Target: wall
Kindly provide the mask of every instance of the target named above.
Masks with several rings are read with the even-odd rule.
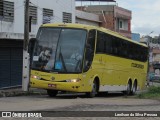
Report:
[[[139,42],[140,42],[140,34],[138,33],[132,33],[132,40]]]
[[[118,6],[114,6],[114,12],[115,22],[115,26],[116,30],[114,31],[118,32],[123,35],[129,38],[131,38],[131,26],[132,12],[129,10],[122,8]],[[119,28],[119,20],[122,20],[124,25],[124,28],[123,29]]]
[[[100,15],[100,19],[102,22],[101,27],[103,27],[114,31],[115,30],[114,27],[114,16],[112,15],[104,15],[106,16]],[[105,20],[106,20],[106,21],[105,22]]]
[[[99,26],[100,20],[99,21],[99,16],[95,14],[85,12],[77,10],[76,11],[76,23],[84,24],[88,25]]]
[[[42,9],[45,8],[53,9],[53,13],[54,15],[52,20],[50,21],[53,23],[58,22],[62,22],[62,12],[65,12],[72,13],[72,22],[75,23],[75,1],[73,0],[65,0],[65,3],[64,0],[45,0],[45,3],[44,0],[30,0],[30,1],[32,4],[29,5],[37,6],[38,7],[37,12],[38,16],[37,17],[37,23],[36,25],[32,25],[32,29],[31,34],[36,34],[39,27],[42,23],[42,18],[43,12],[42,14]],[[24,0],[5,0],[8,1],[14,2],[14,22],[10,22],[0,21],[0,32],[4,32],[19,33],[24,33]]]
[[[131,11],[120,7],[115,5],[93,5],[91,6],[79,7],[75,7],[79,10],[82,10],[88,12],[90,12],[96,14],[100,16],[100,21],[102,21],[101,25],[100,26],[117,32],[129,38],[131,38],[131,16],[132,12]],[[123,20],[124,26],[123,24],[123,29],[119,29],[119,25],[118,24],[120,19]]]

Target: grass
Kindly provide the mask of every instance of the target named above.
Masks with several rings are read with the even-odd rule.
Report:
[[[160,99],[160,86],[152,86],[148,88],[146,92],[143,92],[137,95],[138,98],[142,98],[151,99]]]

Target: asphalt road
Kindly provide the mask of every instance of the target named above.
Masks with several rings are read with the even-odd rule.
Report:
[[[136,99],[132,97],[127,97],[120,93],[111,93],[113,94],[103,95],[93,98],[87,98],[82,94],[65,94],[59,95],[55,98],[51,98],[46,95],[32,95],[28,96],[8,97],[4,97],[0,98],[0,111],[160,111],[160,100],[142,99]],[[84,119],[86,120],[95,119],[93,120],[102,119],[117,119],[117,117],[112,117],[114,118],[109,117],[105,118],[101,117],[94,118],[88,117]],[[59,117],[57,118],[44,118],[47,119],[65,120],[67,119],[71,120],[75,118],[71,117],[71,118],[68,116],[64,118]],[[157,120],[160,118],[154,117],[148,117],[144,119],[143,117],[137,117],[136,120],[143,120],[147,119],[148,120],[153,119]],[[132,120],[127,117],[124,118],[126,120]],[[123,118],[120,116],[120,120]],[[27,120],[32,118],[26,118]],[[81,119],[77,117],[76,118],[77,119]],[[131,118],[133,119],[134,118],[135,120],[135,117]],[[94,112],[95,116],[96,112]],[[38,118],[41,119],[43,118]]]

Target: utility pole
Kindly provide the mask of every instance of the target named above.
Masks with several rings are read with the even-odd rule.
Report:
[[[24,50],[26,50],[27,52],[29,38],[29,0],[25,0],[25,14],[24,27],[24,47],[23,45]]]
[[[24,91],[28,91],[29,89],[29,57],[28,50],[29,34],[29,0],[25,0],[25,12],[24,19],[25,17],[24,22],[24,36],[23,51],[23,66],[22,81],[22,90]]]
[[[147,76],[147,86],[149,86],[150,78],[149,80],[150,75],[149,74],[150,70],[150,66],[153,65],[153,61],[154,60],[150,61],[150,56],[151,58],[153,57],[149,55],[152,55],[149,53],[152,53],[152,49],[151,42],[152,44],[151,40],[152,41],[150,37],[150,33],[151,34],[155,31],[151,31],[147,36],[147,40],[148,48],[149,49],[148,52],[148,63]],[[150,64],[150,62],[151,62],[151,63]]]

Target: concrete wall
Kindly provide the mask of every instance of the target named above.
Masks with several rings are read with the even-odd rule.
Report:
[[[139,42],[140,42],[140,34],[138,33],[132,33],[132,40]]]
[[[113,14],[109,15],[111,14],[107,15],[104,15],[106,16],[100,15],[100,19],[102,22],[101,27],[103,27],[114,31],[115,30],[114,25],[114,18]]]
[[[41,0],[30,0],[30,2],[33,3],[29,5],[37,6],[37,24],[33,25],[32,24],[32,29],[31,34],[36,34],[39,27],[42,23],[43,15],[43,8],[53,9],[53,13],[54,15],[52,20],[50,21],[53,23],[58,22],[62,22],[63,20],[62,18],[63,12],[67,12],[72,14],[72,22],[75,23],[75,0]],[[24,33],[24,0],[5,0],[8,1],[14,2],[14,22],[10,22],[0,21],[0,32],[18,33]]]
[[[133,13],[129,10],[125,9],[118,6],[114,6],[114,12],[115,16],[124,18],[125,19],[131,19],[132,18],[131,14]]]
[[[102,21],[101,25],[100,26],[114,31],[118,32],[123,35],[129,38],[131,38],[131,17],[132,19],[131,15],[132,13],[131,11],[120,7],[115,5],[93,5],[91,6],[79,7],[75,7],[79,10],[82,10],[88,12],[90,12],[96,14],[100,16],[100,21]],[[123,28],[119,28],[119,21],[122,20],[123,22]]]
[[[76,23],[84,24],[88,25],[99,26],[100,20],[99,21],[99,16],[95,14],[90,13],[77,10],[76,11]]]

